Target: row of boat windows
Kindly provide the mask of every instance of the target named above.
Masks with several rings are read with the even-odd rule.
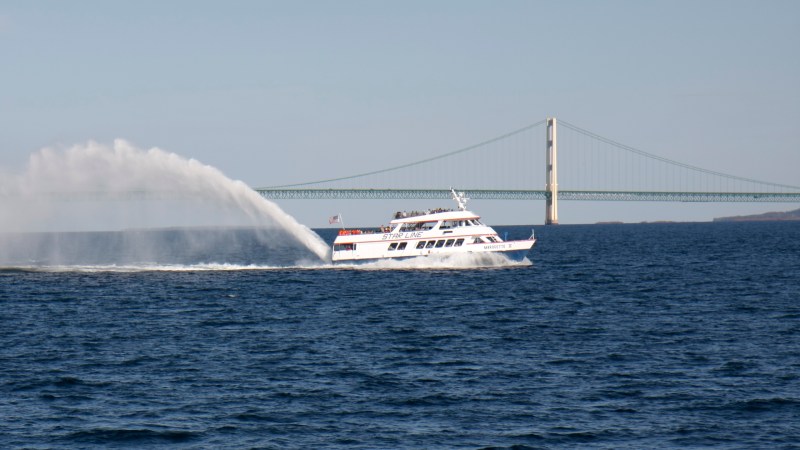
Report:
[[[430,222],[425,222],[405,223],[401,225],[400,232],[420,231],[419,230],[425,231],[433,229],[437,223],[435,220]],[[476,219],[468,219],[466,220],[450,220],[442,222],[439,228],[442,229],[449,229],[458,227],[475,226],[479,226],[483,224]]]
[[[463,237],[458,239],[447,239],[424,241],[419,241],[416,246],[416,249],[443,248],[441,247],[457,247],[463,245],[464,241]],[[401,250],[405,250],[407,243],[405,242],[395,243],[397,242],[389,244],[388,251]]]
[[[457,227],[474,226],[479,226],[483,225],[479,220],[475,219],[469,219],[465,220],[456,220],[444,221],[440,227],[440,229],[448,229]]]
[[[419,241],[416,246],[416,249],[422,249],[456,247],[463,246],[465,239],[460,238],[458,239],[446,239],[423,241]],[[388,251],[398,251],[405,250],[407,246],[407,242],[394,242],[388,245]],[[356,250],[356,243],[348,243],[346,244],[334,244],[334,251]],[[486,242],[483,239],[489,242],[501,242],[492,236],[487,236],[482,239],[481,237],[475,237],[472,243],[477,244]]]

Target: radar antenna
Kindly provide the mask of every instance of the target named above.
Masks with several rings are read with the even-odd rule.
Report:
[[[458,203],[459,210],[464,211],[466,210],[466,204],[470,199],[465,196],[465,192],[456,192],[452,186],[450,189],[454,200]]]

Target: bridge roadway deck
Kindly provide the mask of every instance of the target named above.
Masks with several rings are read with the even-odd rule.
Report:
[[[682,202],[794,202],[800,203],[800,193],[737,192],[649,192],[581,191],[559,190],[558,200],[601,201],[659,201]],[[269,199],[439,199],[451,199],[450,190],[420,189],[297,189],[253,188],[262,196]],[[515,200],[545,200],[549,194],[543,190],[476,190],[464,189],[467,196],[472,199]]]

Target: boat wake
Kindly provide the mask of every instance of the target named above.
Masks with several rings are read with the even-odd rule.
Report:
[[[257,264],[204,263],[192,264],[154,264],[144,264],[118,265],[114,264],[106,265],[27,265],[0,267],[0,272],[29,272],[62,273],[134,273],[157,272],[222,272],[245,271],[257,271],[297,269],[313,269],[330,267],[330,265],[310,263],[306,265],[292,266],[277,266]]]
[[[291,265],[247,264],[205,262],[184,264],[137,263],[133,264],[58,264],[54,265],[38,264],[0,266],[0,272],[100,273],[191,272],[275,271],[298,270],[353,270],[376,271],[409,270],[426,270],[430,269],[445,270],[522,267],[531,266],[531,262],[526,258],[522,261],[513,261],[500,254],[458,254],[456,255],[417,257],[404,260],[384,260],[359,264],[332,264],[310,260]]]

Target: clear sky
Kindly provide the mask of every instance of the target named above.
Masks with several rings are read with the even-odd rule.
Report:
[[[98,1],[4,1],[0,3],[0,168],[7,172],[22,171],[30,154],[44,147],[123,138],[142,148],[157,147],[216,167],[228,176],[256,187],[349,175],[360,170],[378,169],[461,148],[552,116],[645,151],[704,168],[783,184],[800,185],[800,1],[404,1],[138,1],[132,2]],[[710,220],[714,216],[794,209],[794,204],[561,203],[561,223],[589,223],[605,220]],[[327,226],[327,217],[340,211],[352,225],[376,225],[397,209],[418,209],[443,204],[410,200],[399,202],[335,201],[294,201],[278,203],[301,222],[313,227]],[[474,202],[471,206],[491,223],[538,224],[544,222],[544,202]],[[391,162],[377,156],[393,154]]]

